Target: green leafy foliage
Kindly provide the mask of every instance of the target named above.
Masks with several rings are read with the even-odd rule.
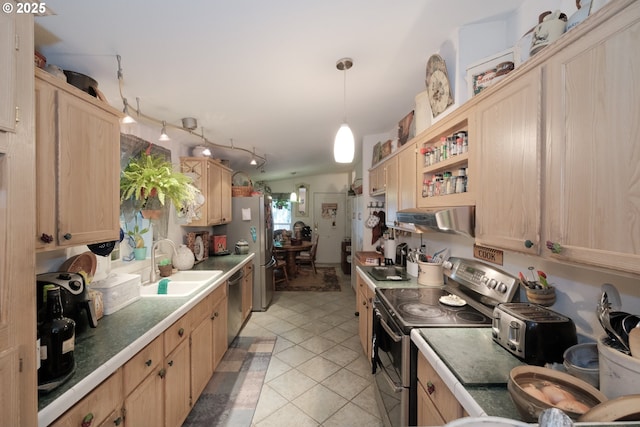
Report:
[[[171,163],[161,156],[143,153],[138,157],[132,159],[122,173],[120,180],[120,187],[121,203],[130,198],[137,201],[140,208],[144,208],[150,198],[156,198],[163,206],[168,199],[173,202],[175,209],[181,209],[184,203],[193,200],[197,190],[193,187],[191,178],[179,172],[174,171]]]

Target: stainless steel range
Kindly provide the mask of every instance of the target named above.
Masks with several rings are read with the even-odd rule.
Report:
[[[377,289],[374,304],[372,359],[376,382],[381,395],[380,409],[386,424],[394,427],[412,425],[416,425],[416,377],[410,373],[415,372],[416,352],[411,350],[410,332],[413,328],[436,327],[491,327],[493,308],[498,304],[517,300],[518,282],[516,278],[503,271],[475,260],[460,258],[451,258],[444,266],[446,285],[442,287],[397,288]]]

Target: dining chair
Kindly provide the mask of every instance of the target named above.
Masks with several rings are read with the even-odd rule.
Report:
[[[289,280],[287,270],[287,263],[286,259],[278,257],[277,252],[275,257],[276,263],[273,269],[273,279],[274,285],[283,281],[289,284]],[[280,278],[278,278],[277,271],[280,271],[282,274]]]
[[[313,242],[309,252],[301,252],[295,257],[296,261],[296,267],[303,265],[310,265],[315,275],[317,272],[315,261],[319,239],[319,235],[316,234],[313,239]]]

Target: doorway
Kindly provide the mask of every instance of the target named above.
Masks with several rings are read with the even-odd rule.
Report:
[[[335,192],[317,193],[314,193],[314,232],[318,234],[319,240],[316,256],[317,263],[340,263],[341,257],[341,241],[350,234],[346,231],[346,194]]]

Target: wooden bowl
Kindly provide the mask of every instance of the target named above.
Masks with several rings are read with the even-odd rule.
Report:
[[[608,400],[606,396],[594,387],[584,381],[565,373],[551,369],[535,366],[519,366],[511,370],[507,386],[511,397],[518,411],[524,420],[528,422],[536,422],[541,412],[552,407],[557,407],[562,410],[575,421],[584,413],[573,412],[558,405],[553,405],[535,397],[525,391],[525,387],[532,385],[538,387],[549,385],[556,386],[574,396],[575,400],[587,406],[588,408],[592,408]]]
[[[527,298],[531,303],[540,305],[545,306],[550,306],[554,304],[556,300],[556,293],[554,287],[549,287],[545,288],[539,289],[534,289],[526,288],[526,294]]]
[[[91,281],[96,271],[97,265],[97,259],[95,254],[90,251],[86,251],[78,255],[73,256],[66,260],[57,271],[64,272],[70,272],[75,273],[86,272],[88,281]]]

